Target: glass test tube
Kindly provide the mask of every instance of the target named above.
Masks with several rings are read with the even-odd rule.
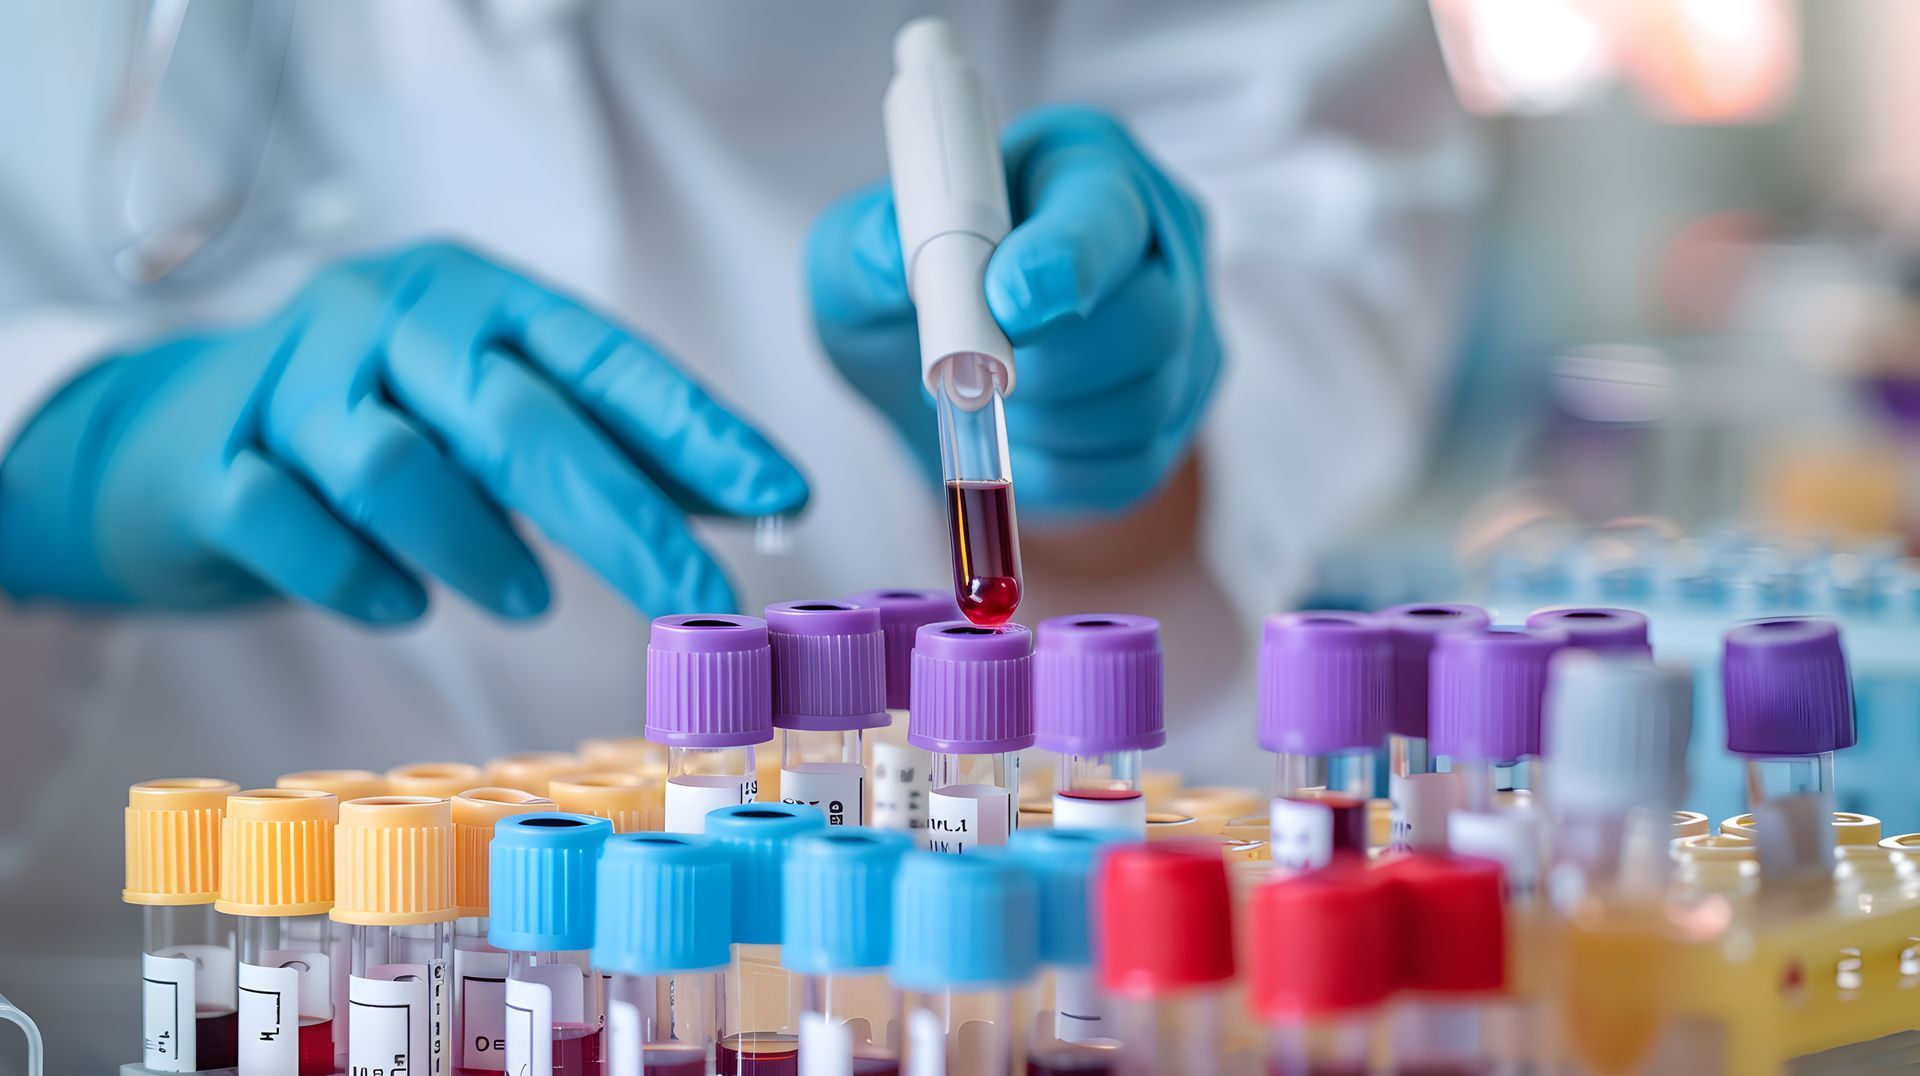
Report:
[[[931,786],[926,848],[958,854],[983,846],[1003,845],[1016,826],[1019,797],[1019,752],[1035,741],[1030,673],[1033,635],[1017,623],[988,629],[961,621],[925,625],[917,631],[913,661],[910,742],[931,752]]]
[[[1033,660],[1035,744],[1056,754],[1053,825],[1058,828],[1124,829],[1144,835],[1146,825],[1146,798],[1142,787],[1143,752],[1165,743],[1162,658],[1157,620],[1121,614],[1085,614],[1047,619],[1038,626]]]
[[[1383,622],[1366,615],[1333,610],[1270,615],[1264,623],[1259,658],[1258,734],[1260,746],[1276,755],[1276,797],[1290,799],[1333,795],[1365,803],[1375,795],[1375,757],[1385,741],[1393,707],[1393,648],[1390,634]]]
[[[1007,852],[1035,881],[1038,900],[1040,976],[1031,1011],[1027,1069],[1032,1074],[1099,1073],[1112,1071],[1119,1043],[1109,1015],[1110,1003],[1099,985],[1093,962],[1090,891],[1097,858],[1103,849],[1139,838],[1139,834],[1122,830],[1027,829],[1014,834]]]
[[[455,905],[454,832],[450,801],[437,797],[381,796],[342,803],[336,832],[338,897],[331,914],[334,922],[347,925],[350,974],[345,1011],[348,1073],[445,1073],[451,1043],[448,1034]]]
[[[891,1036],[902,1020],[898,997],[885,978],[890,953],[894,884],[901,858],[913,848],[909,835],[845,827],[797,836],[789,844],[785,868],[782,964],[800,978],[799,1054],[803,1071],[888,1076],[899,1073],[899,1048]]]
[[[505,1070],[505,983],[508,959],[505,951],[495,948],[488,939],[491,903],[490,849],[499,819],[515,815],[555,811],[556,805],[547,798],[511,788],[483,787],[460,792],[451,799],[451,819],[454,826],[455,893],[458,916],[453,927],[450,1066],[456,1076],[472,1076]]]
[[[989,850],[961,857],[914,851],[902,859],[896,889],[889,978],[902,993],[904,1073],[941,1072],[951,1076],[984,1076],[1023,1071],[1026,1047],[1017,1031],[1014,995],[1037,971],[1038,940],[1035,881],[1002,853]]]
[[[807,600],[770,604],[765,611],[772,661],[772,723],[783,732],[779,800],[818,807],[832,826],[864,824],[868,777],[863,740],[863,731],[886,726],[886,640],[880,611],[845,601]]]
[[[1113,1000],[1114,1025],[1121,1044],[1116,1071],[1130,1076],[1174,1072],[1211,1076],[1225,1071],[1226,995],[1235,973],[1231,896],[1226,864],[1213,842],[1168,840],[1113,848],[1102,857],[1094,882],[1101,910],[1100,982]]]
[[[491,899],[489,942],[508,953],[505,989],[505,1070],[510,1073],[597,1076],[605,1060],[605,1015],[602,977],[592,968],[590,950],[594,940],[595,866],[613,826],[604,818],[550,812],[513,815],[499,820],[489,854]]]
[[[130,787],[126,812],[126,872],[123,900],[142,907],[144,934],[141,966],[143,1065],[152,1072],[188,1072],[229,1067],[236,1063],[235,954],[233,919],[214,910],[218,894],[220,833],[227,797],[239,791],[235,783],[206,777],[146,781]]]
[[[780,961],[784,922],[784,865],[788,843],[801,835],[826,829],[825,815],[814,807],[790,804],[747,804],[718,809],[708,817],[706,834],[727,853],[732,866],[733,926],[729,965],[723,991],[720,1037],[716,1052],[718,1072],[726,1076],[754,1076],[774,1071],[790,1071],[798,1057],[799,1013],[796,982]]]
[[[870,775],[868,825],[881,830],[907,832],[916,836],[927,825],[930,765],[930,754],[908,742],[911,658],[916,631],[925,624],[961,618],[950,591],[893,588],[862,592],[848,597],[848,602],[880,611],[884,635],[888,723],[864,737]]]
[[[754,801],[760,794],[755,746],[773,740],[771,713],[771,662],[766,621],[748,616],[695,614],[655,618],[648,643],[646,730],[649,739],[667,747],[667,775],[664,793],[664,829],[669,832],[704,833],[706,815],[715,809]]]

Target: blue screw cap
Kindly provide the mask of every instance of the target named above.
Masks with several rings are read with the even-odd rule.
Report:
[[[781,957],[784,967],[803,974],[826,975],[885,969],[892,945],[893,889],[900,861],[914,847],[910,836],[858,827],[842,827],[798,836],[788,846],[784,878],[784,926]]]
[[[1037,889],[1033,878],[1000,849],[988,848],[959,855],[916,851],[904,857],[896,880],[893,951],[888,974],[896,986],[913,991],[978,990],[1014,987],[1033,976],[1038,966],[1038,928]]]
[[[607,819],[556,812],[538,812],[499,819],[489,853],[491,919],[488,940],[499,949],[523,951],[571,951],[591,949],[594,940],[596,866],[613,825]]]
[[[732,928],[732,867],[726,852],[702,836],[648,832],[617,835],[606,840],[598,871],[596,929],[592,963],[602,971],[635,975],[660,975],[720,968],[729,961]]]
[[[796,804],[752,803],[716,808],[706,816],[706,835],[727,852],[732,866],[733,898],[732,942],[744,944],[779,944],[782,940],[783,917],[784,865],[788,844],[794,837],[827,828],[825,816],[818,808]]]
[[[1080,967],[1092,964],[1090,900],[1095,869],[1103,846],[1139,841],[1137,835],[1119,830],[1026,829],[1014,832],[1006,847],[1008,856],[1033,878],[1037,891],[1039,961],[1060,967]]]

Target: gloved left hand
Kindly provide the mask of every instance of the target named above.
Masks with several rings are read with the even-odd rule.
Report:
[[[1009,126],[1002,141],[1014,226],[993,254],[984,279],[990,309],[1015,347],[1019,381],[1006,404],[1006,426],[1022,515],[1093,516],[1122,513],[1156,490],[1182,460],[1207,403],[1222,358],[1206,291],[1201,211],[1144,153],[1116,120],[1082,107],[1040,109]],[[931,406],[921,386],[914,312],[907,290],[891,194],[884,183],[851,194],[822,213],[808,241],[807,269],[816,326],[823,345],[844,376],[889,418],[935,477],[940,463]]]

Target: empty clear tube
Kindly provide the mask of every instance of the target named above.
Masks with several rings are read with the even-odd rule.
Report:
[[[832,826],[860,826],[865,818],[867,773],[863,731],[887,726],[886,640],[880,611],[843,601],[816,599],[772,604],[765,609],[772,659],[773,725],[783,731],[779,800],[818,807]]]

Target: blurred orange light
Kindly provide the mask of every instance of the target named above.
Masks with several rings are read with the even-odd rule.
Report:
[[[1800,68],[1797,0],[1617,0],[1624,16],[1616,26],[1620,58],[1652,114],[1683,123],[1746,123],[1768,121],[1792,98]]]

